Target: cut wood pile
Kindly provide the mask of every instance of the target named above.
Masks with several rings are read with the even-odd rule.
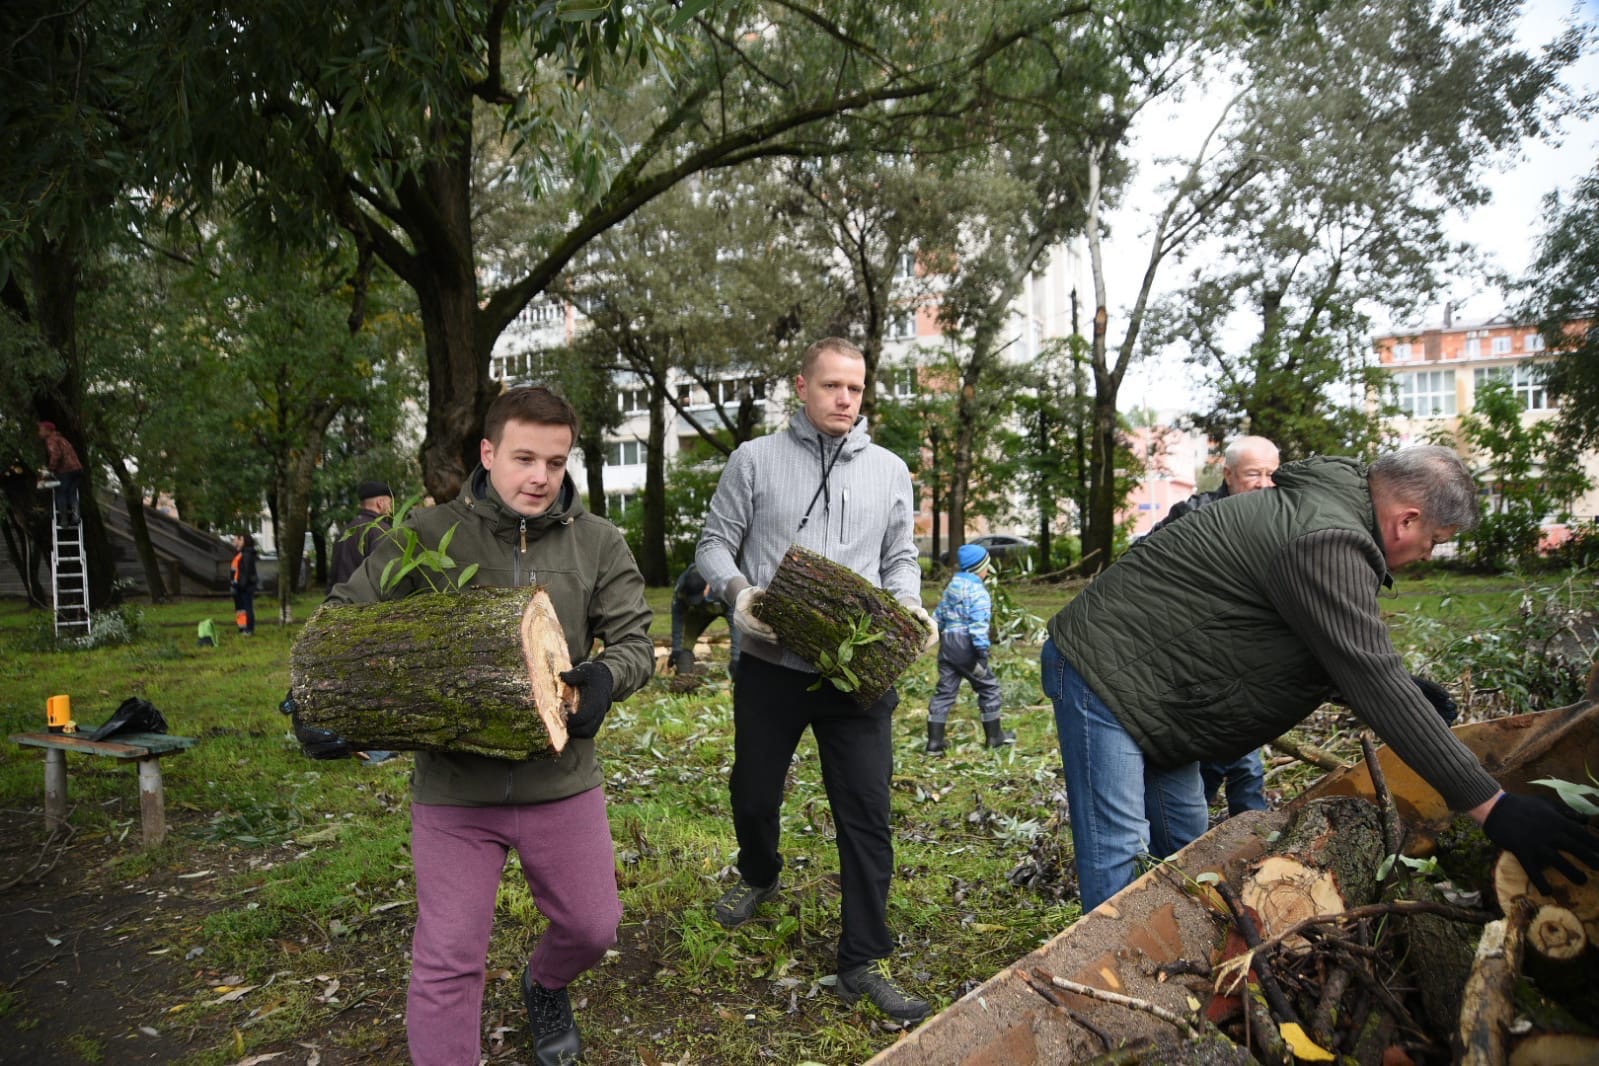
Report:
[[[517,760],[563,750],[567,740],[566,719],[576,710],[575,691],[558,677],[572,666],[563,631],[547,593],[537,587],[420,594],[396,601],[348,605],[323,605],[310,619],[291,650],[291,694],[302,724],[332,731],[361,749],[450,751]]]
[[[800,546],[791,546],[754,610],[757,617],[771,626],[784,646],[814,666],[835,687],[850,694],[861,707],[869,706],[886,692],[922,651],[929,631],[888,592],[871,584],[850,570]]]
[[[1540,894],[1508,853],[1489,869],[1490,846],[1468,819],[1452,827],[1451,851],[1438,856],[1460,860],[1446,871],[1429,861],[1393,862],[1388,842],[1403,831],[1394,809],[1350,796],[1309,802],[1261,857],[1230,878],[1212,874],[1188,880],[1184,889],[1211,909],[1218,925],[1218,946],[1210,957],[1186,958],[1160,966],[1159,980],[1182,982],[1192,995],[1187,1015],[1135,1000],[1121,1005],[1166,1018],[1171,1035],[1108,1047],[1102,1061],[1122,1063],[1233,1061],[1218,1050],[1218,1033],[1260,1063],[1334,1061],[1385,1066],[1420,1063],[1514,1064],[1599,1063],[1599,949],[1594,946],[1599,877],[1579,887],[1550,871],[1552,894]],[[1038,993],[1065,1011],[1082,1001],[1117,1002],[1102,991],[1036,968],[1024,976]]]

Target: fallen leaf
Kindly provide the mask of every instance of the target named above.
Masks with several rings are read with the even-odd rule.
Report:
[[[253,985],[247,985],[232,989],[225,994],[216,999],[211,1001],[213,1005],[234,1002],[240,999],[245,995],[254,990],[257,986]]]
[[[1306,1034],[1300,1024],[1295,1022],[1280,1024],[1279,1030],[1284,1040],[1296,1058],[1308,1061],[1335,1061],[1335,1056],[1320,1046]]]

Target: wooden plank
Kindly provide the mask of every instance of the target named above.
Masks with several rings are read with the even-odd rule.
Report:
[[[137,761],[141,811],[141,823],[143,846],[154,847],[162,844],[166,835],[166,825],[161,771],[159,758],[153,755]]]
[[[195,746],[197,739],[160,734],[138,733],[122,734],[118,740],[91,741],[82,736],[66,734],[42,733],[11,734],[10,739],[19,745],[76,752],[120,759],[136,759],[183,750]]]

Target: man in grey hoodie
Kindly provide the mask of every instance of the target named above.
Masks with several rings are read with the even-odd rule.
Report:
[[[891,716],[899,695],[892,689],[864,711],[851,698],[828,685],[816,686],[817,669],[778,642],[774,631],[752,612],[791,544],[799,544],[849,568],[890,593],[925,622],[935,647],[937,631],[921,602],[911,481],[905,462],[871,441],[860,413],[866,365],[859,348],[840,338],[825,338],[808,348],[794,386],[803,405],[784,430],[740,445],[720,477],[697,549],[696,565],[714,593],[732,608],[743,646],[734,689],[735,758],[729,787],[741,878],[715,905],[715,919],[728,928],[744,924],[780,888],[780,816],[786,772],[806,727],[815,735],[840,854],[842,930],[838,946],[837,992],[848,1003],[865,996],[891,1019],[912,1025],[927,1015],[928,1003],[902,990],[886,967],[894,943],[886,923],[886,903],[894,864],[890,822]]]

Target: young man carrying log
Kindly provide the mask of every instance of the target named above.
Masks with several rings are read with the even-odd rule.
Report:
[[[1211,504],[1140,543],[1055,616],[1042,655],[1042,688],[1053,701],[1063,757],[1083,907],[1091,910],[1134,879],[1140,853],[1168,856],[1200,835],[1208,824],[1198,761],[1230,759],[1290,729],[1335,691],[1456,810],[1468,812],[1494,843],[1516,854],[1538,883],[1546,866],[1581,881],[1583,875],[1567,855],[1592,867],[1599,863],[1599,836],[1535,799],[1504,793],[1453,734],[1403,666],[1381,616],[1377,595],[1396,569],[1422,559],[1478,519],[1477,488],[1463,462],[1450,449],[1428,446],[1383,456],[1368,467],[1349,459],[1322,457],[1282,466],[1273,489]]]
[[[892,1019],[913,1024],[928,1014],[928,1002],[905,992],[890,976],[886,962],[894,943],[884,918],[894,859],[890,824],[891,716],[899,695],[891,688],[866,709],[828,683],[817,685],[817,669],[776,641],[774,630],[752,612],[792,543],[811,549],[886,590],[925,623],[936,646],[937,632],[920,601],[920,572],[914,540],[911,483],[905,462],[870,441],[860,410],[866,366],[860,350],[844,339],[826,338],[808,348],[794,386],[803,405],[784,430],[740,445],[720,477],[698,546],[695,563],[715,594],[732,607],[743,645],[734,690],[735,760],[729,786],[741,880],[715,904],[715,918],[729,929],[744,923],[780,888],[779,818],[786,772],[806,727],[815,734],[840,854],[842,919],[836,991],[848,1003],[865,996]]]
[[[579,1062],[582,1046],[565,987],[614,945],[621,912],[603,785],[593,740],[611,704],[641,688],[653,673],[653,651],[642,577],[619,530],[585,511],[565,467],[579,427],[576,413],[566,401],[541,387],[511,389],[492,403],[485,420],[480,463],[452,503],[411,512],[404,524],[431,549],[453,528],[448,553],[460,567],[478,563],[469,585],[545,587],[574,657],[585,656],[599,640],[604,650],[560,676],[578,690],[578,711],[566,722],[570,740],[559,755],[515,761],[461,753],[418,752],[413,780],[412,843],[419,907],[406,1012],[411,1061],[419,1066],[475,1066],[479,1061],[485,966],[497,890],[508,850],[516,849],[536,904],[550,922],[523,974],[523,991],[540,1065]],[[402,552],[395,538],[384,537],[349,581],[332,589],[331,602],[350,603],[400,598],[427,587],[418,573],[380,592],[383,569]],[[311,755],[340,754],[337,738],[301,736]]]

